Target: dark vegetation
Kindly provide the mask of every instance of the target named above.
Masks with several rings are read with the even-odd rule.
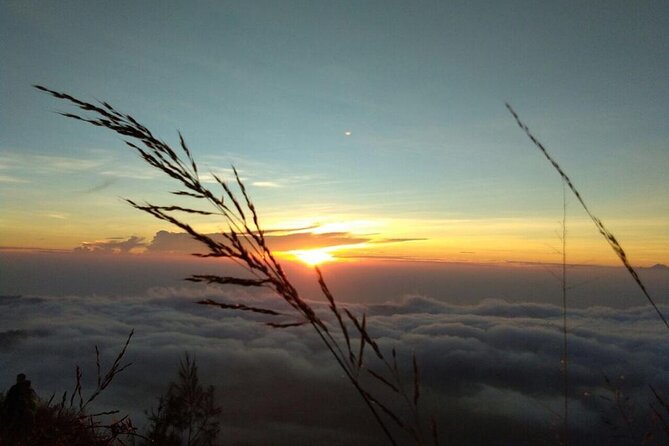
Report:
[[[216,418],[222,409],[216,405],[213,386],[204,387],[199,381],[196,362],[186,354],[179,366],[177,381],[170,383],[167,392],[159,398],[158,406],[147,414],[150,424],[142,445],[183,446],[210,446],[214,445],[220,430],[219,423]]]
[[[0,446],[103,446],[117,444],[125,444],[123,440],[137,435],[137,430],[127,416],[119,416],[118,411],[96,412],[90,408],[92,403],[110,386],[115,377],[125,370],[131,364],[122,362],[133,334],[131,332],[122,348],[106,372],[102,372],[99,350],[95,346],[97,371],[95,388],[86,398],[83,393],[82,382],[83,373],[80,367],[76,365],[74,389],[69,393],[65,391],[58,399],[54,393],[48,400],[41,400],[32,389],[30,381],[25,381],[25,375],[21,374],[17,377],[17,384],[10,389],[5,397],[0,399],[2,411],[0,419]],[[10,398],[15,389],[19,389],[16,398]]]
[[[269,289],[285,303],[285,312],[256,307],[242,303],[207,299],[197,303],[219,309],[257,313],[266,317],[266,324],[277,329],[289,329],[296,326],[310,326],[354,389],[390,444],[438,444],[436,422],[424,423],[419,408],[421,390],[418,363],[415,355],[411,361],[412,376],[408,383],[403,380],[395,351],[382,349],[368,331],[366,314],[356,315],[336,302],[320,270],[316,267],[316,279],[327,305],[327,312],[320,312],[299,294],[266,244],[256,209],[234,167],[234,181],[230,183],[212,173],[217,183],[215,190],[203,183],[196,163],[183,137],[179,134],[179,148],[175,149],[159,139],[131,116],[121,113],[105,102],[94,104],[79,100],[67,94],[36,86],[40,90],[69,102],[81,110],[83,114],[63,113],[64,116],[109,129],[122,136],[126,144],[151,166],[173,179],[180,186],[173,194],[188,205],[158,205],[127,200],[130,205],[189,234],[207,248],[207,253],[194,255],[223,259],[241,266],[248,273],[244,276],[194,275],[185,279],[193,282]],[[81,371],[77,368],[77,385],[68,399],[65,393],[59,403],[39,403],[35,413],[34,426],[44,426],[35,429],[35,435],[52,435],[52,444],[121,444],[122,438],[137,437],[133,444],[190,445],[212,445],[219,431],[216,415],[221,411],[214,399],[214,389],[199,384],[195,362],[186,356],[180,365],[178,378],[159,399],[157,408],[147,413],[151,425],[145,436],[140,436],[126,417],[108,425],[98,420],[100,416],[109,414],[88,414],[87,407],[127,365],[119,365],[128,342],[106,375],[101,375],[98,365],[98,387],[87,400],[81,396]],[[570,179],[541,143],[536,139],[511,107],[506,105],[518,124],[556,170],[595,224],[668,329],[669,324],[642,282],[617,239],[589,209]],[[221,240],[212,238],[197,230],[187,219],[188,215],[217,218],[228,226]],[[663,396],[650,386],[654,400],[648,409],[660,430],[669,436],[669,406]],[[563,293],[564,331],[563,366],[565,377],[564,431],[558,442],[568,445],[567,338],[567,295]],[[614,389],[611,401],[623,416],[625,422],[630,422],[622,393]],[[656,434],[649,433],[641,442],[657,442]],[[563,231],[563,256],[565,248]]]
[[[72,393],[63,392],[56,403],[54,394],[47,400],[39,398],[31,388],[31,384],[22,373],[17,378],[17,385],[12,387],[6,395],[0,394],[0,446],[101,446],[122,445],[145,446],[157,445],[164,446],[215,446],[220,427],[216,418],[222,409],[216,405],[213,386],[204,387],[199,380],[196,361],[187,354],[180,363],[176,381],[170,383],[165,394],[158,397],[158,408],[147,411],[149,426],[143,435],[127,416],[119,414],[118,410],[97,412],[88,408],[111,384],[113,380],[131,364],[122,362],[133,333],[129,334],[127,341],[106,373],[101,374],[99,351],[96,346],[97,386],[86,399],[82,393],[82,370],[76,366],[75,383]]]

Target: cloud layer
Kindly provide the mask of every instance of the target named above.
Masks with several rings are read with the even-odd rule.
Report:
[[[384,444],[382,435],[315,335],[306,327],[278,331],[263,325],[261,316],[194,305],[193,301],[205,296],[285,310],[285,305],[272,296],[233,289],[161,287],[137,296],[4,297],[0,299],[3,370],[0,386],[6,390],[16,373],[26,372],[42,397],[72,388],[75,362],[83,366],[86,382],[90,390],[95,369],[93,345],[99,345],[107,365],[132,328],[136,331],[126,359],[134,363],[100,400],[97,407],[104,409],[115,407],[130,413],[141,426],[144,410],[156,405],[156,398],[175,376],[178,360],[185,350],[196,356],[203,382],[214,384],[223,410],[221,417],[223,444],[301,444]],[[562,390],[560,308],[553,305],[488,299],[476,305],[457,305],[414,294],[401,299],[365,307],[349,305],[356,312],[366,310],[370,316],[370,329],[386,352],[394,345],[408,377],[411,351],[416,353],[420,364],[424,412],[435,414],[443,441],[455,444],[536,444],[553,439],[558,433]],[[669,393],[669,343],[653,312],[645,307],[621,309],[590,307],[570,311],[570,395],[574,444],[588,444],[617,434],[603,419],[620,424],[614,405],[599,396],[610,397],[617,387],[631,397],[630,408],[635,424],[624,432],[634,445],[648,428],[648,384]],[[607,388],[606,375],[612,384]]]

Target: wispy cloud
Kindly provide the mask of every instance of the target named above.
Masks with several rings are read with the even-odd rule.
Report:
[[[0,156],[0,170],[11,171],[11,175],[6,174],[0,175],[0,183],[27,183],[31,181],[25,178],[30,175],[43,174],[91,173],[105,177],[99,183],[78,192],[89,193],[96,192],[105,189],[120,179],[127,179],[150,180],[156,178],[157,174],[148,167],[140,166],[121,166],[115,159],[114,155],[103,149],[91,149],[81,157],[72,157],[14,152],[9,151]]]
[[[0,183],[14,183],[16,184],[29,183],[29,181],[25,179],[9,175],[0,175]]]
[[[109,161],[105,158],[79,158],[39,154],[31,154],[11,152],[6,152],[0,159],[0,164],[5,169],[28,169],[39,172],[68,172],[85,171],[100,167]]]
[[[234,153],[222,155],[203,155],[200,159],[200,167],[203,172],[214,172],[226,181],[235,178],[231,166],[235,166],[242,180],[246,183],[256,187],[269,188],[294,187],[294,186],[336,184],[339,180],[328,179],[319,174],[309,173],[296,173],[292,167],[283,167]],[[204,173],[201,178],[204,182],[215,183],[214,178],[208,173]]]
[[[255,182],[251,182],[252,186],[266,188],[278,188],[283,187],[282,185],[276,182],[268,181],[253,181]]]
[[[61,219],[61,220],[69,218],[68,217],[68,215],[63,213],[55,212],[50,213],[46,214],[47,217],[57,219]]]
[[[140,168],[124,168],[122,169],[107,169],[100,172],[101,176],[102,175],[113,177],[116,179],[133,179],[148,180],[156,178],[158,175],[153,171],[147,168],[146,169]]]
[[[37,155],[31,157],[31,161],[41,166],[49,166],[51,169],[69,172],[74,171],[80,171],[89,170],[104,164],[104,160],[83,159],[55,156]]]

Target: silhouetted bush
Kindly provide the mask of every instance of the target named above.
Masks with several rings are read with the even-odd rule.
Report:
[[[180,361],[177,381],[170,384],[166,393],[160,397],[157,409],[151,411],[148,415],[150,426],[146,436],[146,445],[176,446],[212,446],[220,430],[220,426],[216,418],[221,411],[220,407],[216,405],[213,386],[204,387],[199,381],[196,362],[186,354],[184,360]]]
[[[121,364],[133,333],[131,332],[121,350],[106,373],[102,374],[99,350],[96,345],[97,385],[88,398],[84,397],[82,391],[82,372],[80,367],[76,365],[75,385],[68,399],[68,392],[63,392],[59,402],[54,403],[55,394],[48,400],[42,400],[35,395],[28,380],[27,391],[20,396],[22,400],[18,407],[7,398],[12,390],[2,397],[0,406],[2,410],[0,421],[0,446],[109,446],[123,443],[120,438],[136,436],[136,430],[127,416],[122,416],[108,421],[107,417],[118,417],[118,411],[96,412],[89,411],[89,406],[112,382],[117,375],[131,364]]]

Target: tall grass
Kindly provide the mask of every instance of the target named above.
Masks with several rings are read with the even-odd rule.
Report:
[[[626,253],[616,237],[609,231],[601,220],[592,213],[579,192],[568,175],[564,171],[557,161],[551,156],[545,147],[531,132],[528,127],[520,118],[510,104],[506,103],[505,105],[514,118],[518,125],[547,160],[554,168],[572,192],[597,228],[599,232],[605,239],[642,292],[655,311],[658,316],[669,330],[669,323],[649,293],[646,287],[640,278],[636,270],[629,261]]]
[[[179,133],[179,148],[175,149],[155,136],[151,131],[131,116],[118,111],[105,101],[95,104],[80,100],[68,94],[52,90],[42,86],[34,87],[72,104],[86,114],[62,113],[64,116],[114,131],[123,137],[126,144],[151,166],[174,180],[181,187],[172,194],[193,199],[194,206],[169,205],[165,206],[126,200],[133,207],[182,230],[206,247],[207,253],[193,255],[231,260],[250,274],[246,277],[222,275],[192,275],[185,280],[202,283],[269,289],[289,306],[290,312],[286,313],[236,302],[224,302],[208,299],[197,303],[228,310],[247,311],[261,314],[269,318],[267,325],[279,329],[287,329],[297,326],[310,326],[358,394],[391,445],[398,445],[401,441],[397,431],[403,432],[416,444],[425,444],[419,411],[420,385],[418,364],[415,354],[412,359],[413,379],[409,384],[402,380],[395,350],[389,356],[384,353],[368,330],[366,314],[359,316],[338,304],[327,285],[321,270],[315,267],[316,279],[327,302],[327,314],[322,314],[297,291],[266,242],[256,209],[238,172],[233,167],[234,179],[230,184],[212,172],[218,191],[202,182],[198,166],[183,136]],[[223,239],[215,239],[197,230],[184,218],[188,215],[209,216],[221,219],[228,228],[221,234]],[[371,388],[386,388],[389,396],[384,399]],[[432,442],[437,443],[436,424],[432,421]]]

